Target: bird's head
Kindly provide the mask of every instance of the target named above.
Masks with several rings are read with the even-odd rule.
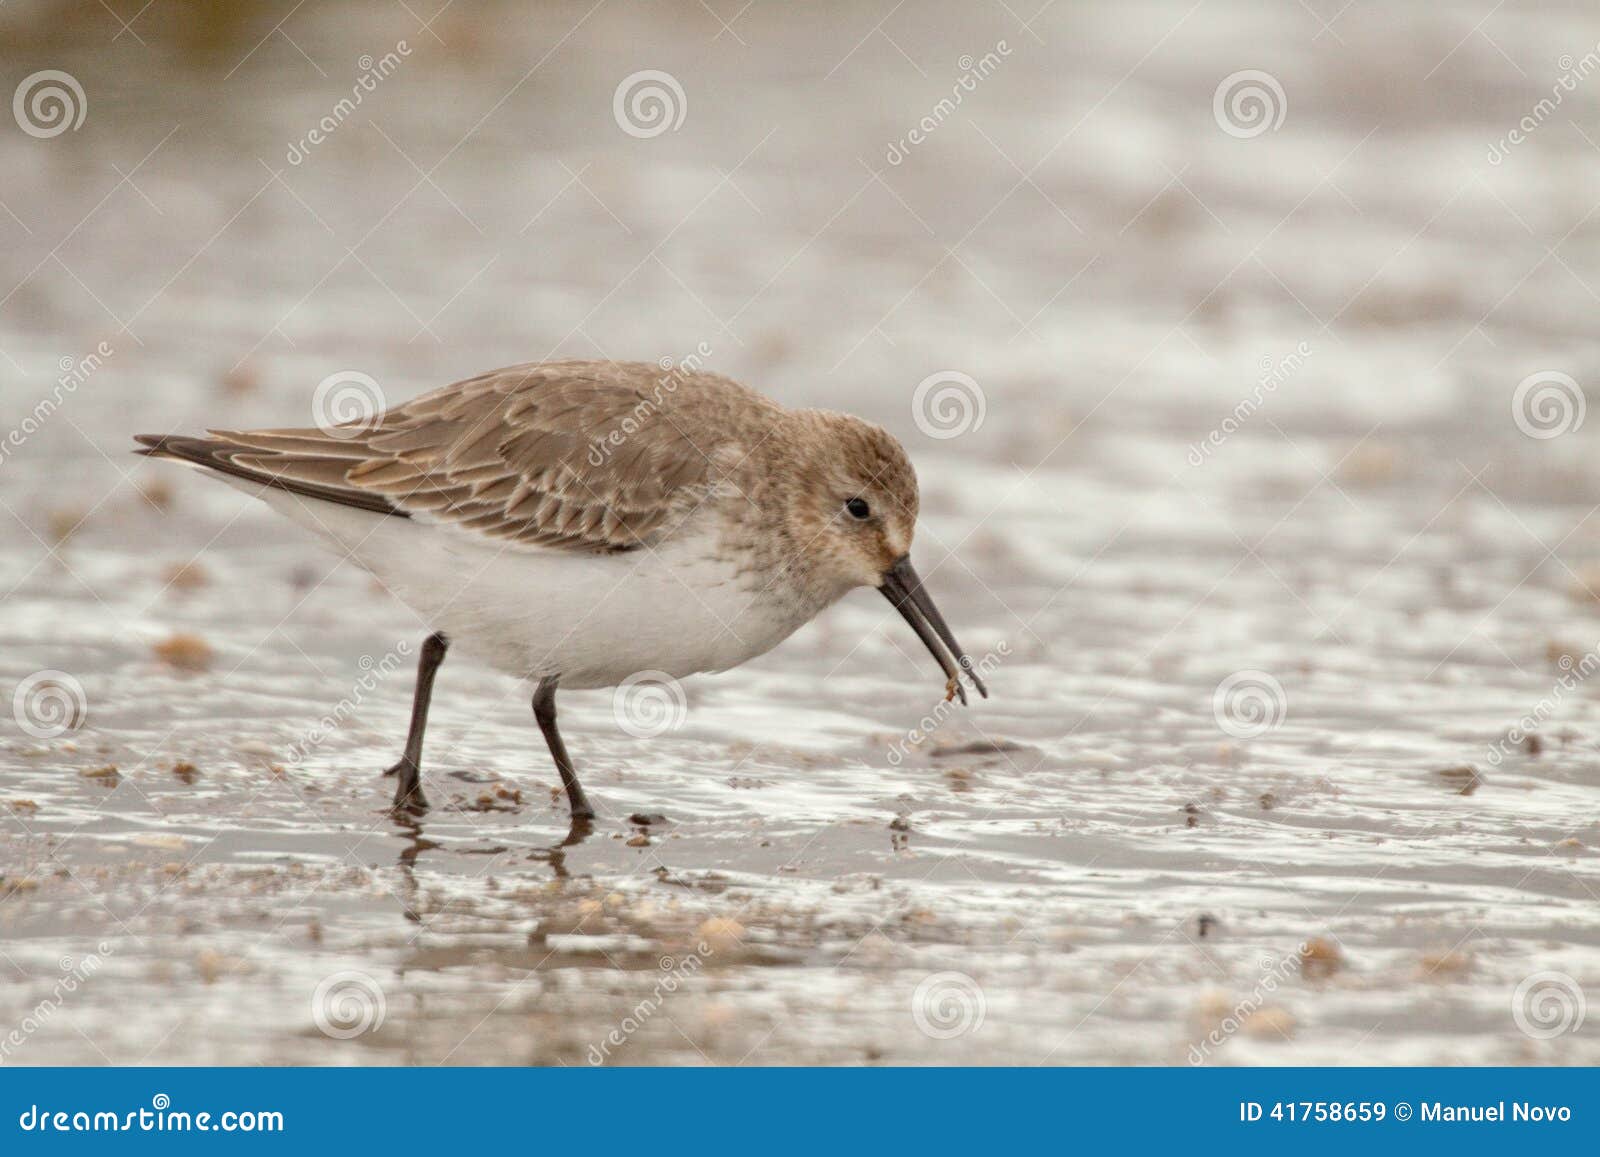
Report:
[[[964,670],[985,697],[987,690],[912,567],[910,553],[920,501],[916,473],[901,444],[884,429],[853,416],[809,409],[790,415],[801,427],[796,457],[785,485],[784,518],[790,547],[803,557],[809,583],[831,600],[858,586],[879,589],[913,628],[946,673],[949,693],[967,701],[957,673]]]

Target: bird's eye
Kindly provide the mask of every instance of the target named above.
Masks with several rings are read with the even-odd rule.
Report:
[[[871,514],[869,505],[864,499],[857,497],[848,500],[845,504],[845,508],[851,517],[857,520],[866,520]]]

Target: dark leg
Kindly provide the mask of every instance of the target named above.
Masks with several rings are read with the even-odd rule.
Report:
[[[402,758],[393,766],[385,771],[384,775],[396,775],[398,780],[394,800],[395,807],[406,806],[422,809],[427,807],[420,783],[420,763],[423,741],[435,675],[447,652],[448,638],[442,633],[436,633],[425,639],[420,656],[410,726]]]
[[[557,682],[556,677],[546,677],[539,682],[532,703],[534,714],[543,734],[562,780],[569,802],[571,818],[575,821],[592,819],[595,814],[576,776],[572,763],[557,729],[555,704],[554,700]]]

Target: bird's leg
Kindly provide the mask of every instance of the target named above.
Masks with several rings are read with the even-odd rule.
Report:
[[[409,730],[402,758],[383,774],[397,776],[394,806],[427,807],[420,783],[420,763],[423,741],[435,675],[445,656],[448,646],[448,638],[442,632],[430,635],[423,644],[419,661]]]
[[[575,824],[592,819],[595,814],[578,780],[568,753],[557,729],[555,704],[554,700],[557,682],[556,677],[547,677],[540,680],[532,702],[533,712],[543,734],[562,780],[569,801],[570,813]]]

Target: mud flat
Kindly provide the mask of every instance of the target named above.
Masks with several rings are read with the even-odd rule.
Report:
[[[51,139],[0,133],[7,182],[0,251],[1,436],[54,399],[0,459],[0,694],[31,680],[67,707],[33,734],[0,713],[0,1029],[4,1063],[1374,1063],[1600,1064],[1596,1034],[1573,1031],[1578,999],[1600,992],[1600,761],[1593,673],[1600,630],[1595,422],[1532,437],[1512,406],[1518,383],[1546,371],[1595,382],[1593,152],[1568,120],[1593,124],[1600,88],[1580,90],[1526,142],[1491,164],[1487,153],[1590,40],[1579,9],[1506,8],[1485,27],[1499,51],[1467,35],[1481,11],[1350,12],[1326,35],[1299,11],[1150,5],[1099,19],[1057,4],[1026,31],[1000,6],[906,11],[859,45],[881,12],[751,8],[731,41],[698,5],[652,13],[559,5],[486,34],[452,9],[430,36],[393,4],[341,22],[307,8],[273,38],[225,77],[259,34],[223,28],[162,53],[96,28],[19,50],[84,80],[90,106],[82,129]],[[795,402],[856,409],[904,437],[924,480],[919,564],[972,654],[999,653],[989,702],[934,720],[941,681],[882,601],[862,593],[740,673],[690,682],[683,723],[646,741],[620,731],[607,693],[572,694],[563,725],[603,820],[572,843],[523,689],[461,662],[443,668],[428,744],[429,815],[406,823],[384,811],[422,628],[402,607],[230,490],[138,464],[124,453],[132,430],[305,423],[316,383],[358,369],[396,398],[497,365],[546,356],[683,357],[705,342],[711,365]],[[1246,41],[1287,94],[1282,126],[1251,137],[1221,130],[1212,97]],[[617,82],[644,67],[668,68],[689,102],[680,129],[642,139],[613,121]],[[352,87],[359,60],[406,38],[415,51],[299,164],[283,154]],[[930,435],[909,404],[920,380],[949,370],[981,388],[959,437]],[[1010,51],[926,140],[891,164],[884,152],[1001,39]]]

